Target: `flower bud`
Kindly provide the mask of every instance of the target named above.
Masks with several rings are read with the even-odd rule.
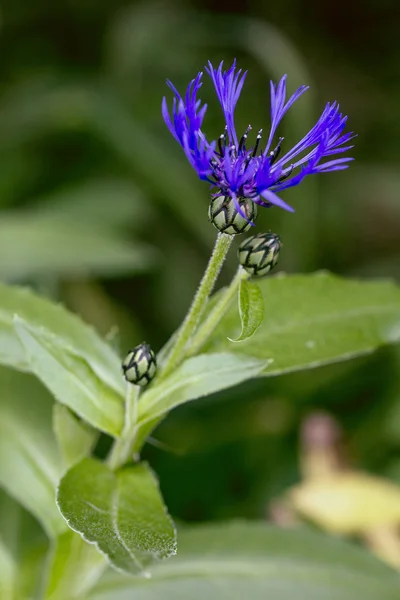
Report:
[[[228,196],[221,195],[211,199],[209,207],[208,216],[210,221],[220,232],[232,235],[240,234],[247,231],[252,227],[251,222],[255,220],[257,216],[257,207],[251,199],[242,197],[238,199],[239,204],[247,219],[240,215],[232,199]]]
[[[238,256],[239,262],[247,272],[253,276],[261,276],[265,275],[276,266],[279,257],[280,245],[280,239],[278,235],[271,233],[261,233],[249,238],[242,242],[238,249]]]
[[[141,386],[146,386],[154,378],[157,368],[156,357],[149,344],[143,342],[130,351],[122,363],[122,369],[125,379],[130,383]]]

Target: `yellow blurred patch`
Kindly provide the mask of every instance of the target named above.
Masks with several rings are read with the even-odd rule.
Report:
[[[400,487],[388,481],[362,473],[350,472],[335,473],[314,479],[308,480],[290,490],[289,494],[294,507],[299,513],[329,531],[340,534],[359,534],[372,529],[383,526],[395,526],[400,524]]]

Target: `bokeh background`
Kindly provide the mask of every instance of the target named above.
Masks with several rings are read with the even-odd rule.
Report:
[[[279,268],[292,273],[326,269],[349,277],[400,277],[400,174],[398,168],[400,154],[399,15],[396,0],[279,1],[247,0],[144,2],[93,0],[4,0],[1,7],[0,153],[0,277],[4,281],[31,286],[55,300],[61,301],[97,328],[122,354],[144,338],[158,350],[182,319],[208,258],[216,234],[207,220],[208,186],[199,182],[161,119],[160,106],[167,76],[182,90],[210,58],[214,63],[235,58],[250,73],[236,113],[239,132],[251,122],[254,129],[269,127],[269,81],[287,73],[290,93],[305,82],[312,87],[286,117],[280,132],[290,146],[316,121],[326,101],[337,99],[357,136],[354,152],[356,160],[348,171],[312,177],[283,196],[297,209],[293,216],[277,209],[261,211],[256,230],[272,230],[280,234],[284,245]],[[175,410],[155,433],[144,454],[158,474],[167,505],[176,520],[195,521],[271,515],[271,503],[300,479],[304,445],[304,423],[316,412],[332,415],[342,430],[341,449],[346,463],[400,482],[400,402],[399,353],[393,347],[366,358],[304,373],[253,382]],[[209,104],[206,126],[210,137],[218,136],[224,124],[210,85],[203,85],[204,97]],[[236,266],[233,252],[219,284],[227,283]]]

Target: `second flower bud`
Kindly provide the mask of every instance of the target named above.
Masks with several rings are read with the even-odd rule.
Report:
[[[260,277],[265,275],[275,267],[278,261],[281,243],[279,236],[273,233],[261,233],[245,240],[240,245],[238,249],[238,256],[239,262],[250,275]]]

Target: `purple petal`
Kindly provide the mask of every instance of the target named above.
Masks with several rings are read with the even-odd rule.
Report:
[[[295,212],[293,208],[276,195],[275,193],[270,190],[263,190],[265,191],[261,192],[261,196],[266,199],[268,203],[272,204],[290,212]]]
[[[286,113],[294,103],[303,93],[309,89],[308,86],[303,85],[291,96],[285,105],[286,93],[286,81],[287,77],[285,74],[281,79],[276,87],[272,81],[270,82],[271,104],[271,128],[267,144],[263,155],[267,155],[279,124]]]
[[[180,141],[177,135],[174,127],[171,121],[171,120],[168,108],[167,103],[166,97],[163,97],[162,104],[162,115],[167,126],[170,132],[179,143]]]
[[[221,106],[224,114],[225,120],[228,130],[228,134],[230,142],[235,144],[236,148],[238,147],[238,141],[234,123],[234,111],[244,84],[245,79],[247,72],[242,73],[242,69],[236,70],[236,59],[227,71],[223,71],[223,63],[222,61],[216,70],[210,61],[209,62],[206,71],[212,80]]]

